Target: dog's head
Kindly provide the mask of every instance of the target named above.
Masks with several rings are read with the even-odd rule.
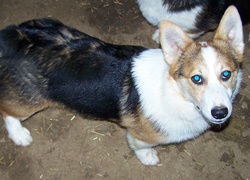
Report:
[[[241,20],[237,10],[234,6],[230,6],[225,13],[221,21],[213,39],[205,42],[195,42],[187,36],[188,35],[177,26],[167,21],[162,21],[160,27],[161,31],[160,38],[165,60],[170,67],[170,76],[179,86],[181,95],[187,100],[193,103],[206,119],[213,124],[219,124],[223,123],[231,116],[232,110],[232,101],[239,90],[242,76],[241,67],[243,59],[244,44],[243,41],[243,33]]]

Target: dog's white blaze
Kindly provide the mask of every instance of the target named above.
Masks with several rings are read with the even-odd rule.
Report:
[[[206,74],[203,75],[205,76],[207,83],[207,85],[202,97],[200,109],[207,119],[214,121],[216,121],[212,115],[211,110],[217,106],[224,106],[228,108],[228,115],[222,120],[224,120],[228,119],[232,112],[232,106],[231,102],[232,96],[232,90],[231,88],[227,88],[223,85],[219,79],[220,78],[220,74],[223,70],[223,66],[221,62],[218,59],[218,55],[212,47],[208,46],[207,47],[203,47],[201,51],[204,61],[206,65]]]
[[[165,61],[162,53],[160,49],[155,50],[149,50],[144,52],[137,58],[135,60],[133,64],[132,71],[140,98],[141,103],[143,112],[148,119],[159,127],[162,132],[165,132],[167,137],[163,143],[167,143],[178,142],[193,138],[197,136],[204,131],[209,127],[208,123],[204,120],[202,116],[197,110],[193,103],[184,100],[180,94],[179,89],[175,81],[169,76],[168,72],[169,68]]]

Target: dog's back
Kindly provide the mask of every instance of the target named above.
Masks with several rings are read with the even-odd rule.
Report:
[[[0,32],[1,51],[0,66],[0,86],[1,96],[0,94],[1,107],[5,103],[12,104],[8,98],[14,98],[22,104],[26,104],[28,109],[35,106],[40,110],[50,105],[47,99],[60,103],[65,104],[69,107],[76,110],[81,113],[104,118],[119,118],[119,101],[122,94],[122,88],[125,78],[128,84],[131,83],[130,70],[132,56],[140,53],[144,48],[140,47],[124,46],[115,46],[104,42],[64,25],[58,21],[47,19],[39,19],[26,22],[18,26],[10,26]],[[27,112],[19,114],[17,117],[27,117],[31,115]],[[19,112],[26,111],[18,109]],[[136,95],[132,98],[136,99]],[[38,111],[35,108],[34,112]]]

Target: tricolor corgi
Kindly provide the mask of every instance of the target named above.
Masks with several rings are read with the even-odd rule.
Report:
[[[178,143],[198,136],[213,125],[220,125],[226,122],[232,114],[232,102],[239,90],[242,77],[242,66],[244,46],[243,40],[242,23],[236,8],[231,5],[225,13],[213,39],[203,42],[194,42],[179,26],[167,21],[160,22],[160,40],[162,49],[148,49],[137,46],[125,46],[109,44],[64,25],[59,21],[48,19],[41,19],[28,21],[17,26],[9,26],[0,31],[0,112],[4,120],[8,135],[17,145],[26,146],[32,144],[32,138],[29,130],[22,126],[20,121],[24,120],[36,113],[52,106],[65,106],[89,117],[113,121],[127,129],[127,139],[129,145],[143,165],[155,165],[160,162],[157,153],[152,147],[162,144]]]
[[[213,30],[217,27],[224,12],[230,5],[234,5],[238,10],[244,25],[250,22],[250,13],[249,9],[250,5],[250,0],[136,0],[143,15],[147,20],[148,22],[154,26],[159,26],[161,20],[167,20],[176,24],[182,28],[191,38],[196,38],[198,37],[207,31]],[[159,29],[157,29],[152,37],[155,41],[159,43]]]

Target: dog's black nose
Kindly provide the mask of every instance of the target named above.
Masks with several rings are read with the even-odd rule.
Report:
[[[211,112],[212,116],[216,119],[221,119],[226,117],[228,113],[228,108],[227,108],[223,106],[222,107],[218,106],[220,107],[216,107],[211,110]]]

